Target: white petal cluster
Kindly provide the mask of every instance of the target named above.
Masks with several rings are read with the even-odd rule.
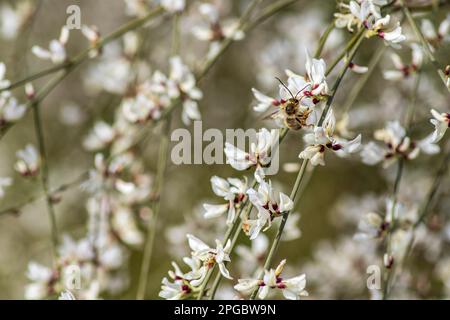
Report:
[[[336,121],[332,109],[331,109],[326,116],[322,126],[317,126],[314,128],[314,132],[306,134],[304,137],[307,147],[299,154],[299,158],[311,160],[310,161],[313,166],[320,165],[325,165],[324,156],[326,150],[330,150],[336,152],[337,155],[344,157],[358,151],[361,143],[361,135],[358,135],[357,137],[350,141],[340,138],[335,137],[334,133],[336,125]]]
[[[203,3],[199,5],[198,9],[205,21],[204,23],[193,27],[192,32],[196,38],[202,41],[207,41],[210,43],[208,55],[206,55],[210,58],[217,54],[220,48],[220,43],[226,39],[238,40],[242,40],[245,36],[243,31],[239,29],[239,24],[237,19],[232,18],[222,21],[220,19],[219,7],[218,9],[213,3]]]
[[[434,125],[435,129],[432,135],[431,139],[432,143],[436,143],[440,141],[443,137],[450,126],[450,113],[440,113],[434,109],[431,109],[431,114],[433,115],[433,119],[429,121]]]
[[[4,197],[5,193],[5,188],[6,188],[12,185],[12,179],[9,177],[0,177],[0,199]]]
[[[18,159],[14,167],[17,172],[24,176],[34,176],[38,173],[40,165],[40,156],[37,150],[32,144],[28,144],[25,148],[16,152],[16,155]]]
[[[25,23],[32,13],[34,9],[34,5],[32,1],[26,0],[19,0],[14,2],[14,7],[7,2],[3,2],[0,6],[0,35],[4,38],[9,40],[17,37]]]
[[[257,295],[261,299],[265,299],[269,294],[271,292],[280,290],[285,298],[291,300],[297,300],[302,296],[307,296],[308,292],[305,290],[306,284],[306,276],[303,274],[293,278],[287,279],[282,278],[281,276],[286,260],[282,260],[276,269],[265,270],[263,280],[253,279],[238,279],[238,284],[236,284],[234,288],[239,291],[245,293],[250,293],[255,290],[259,290]]]
[[[168,278],[163,278],[162,283],[161,290],[159,294],[160,297],[169,300],[180,300],[189,298],[195,289],[200,286],[206,274],[206,268],[203,264],[202,261],[196,258],[192,258],[184,257],[183,262],[190,267],[189,271],[185,273],[181,271],[180,267],[174,262],[171,263],[175,271],[169,271],[169,276],[172,281],[171,283]]]
[[[45,60],[49,60],[55,64],[59,64],[65,62],[67,58],[66,49],[66,45],[69,39],[69,29],[65,26],[63,26],[60,34],[59,39],[50,40],[49,49],[45,49],[39,46],[32,46],[32,53],[39,58]]]
[[[177,56],[170,59],[170,72],[168,77],[160,71],[155,71],[150,79],[138,85],[133,96],[124,98],[122,105],[122,110],[125,118],[131,122],[144,122],[150,120],[159,120],[165,110],[178,100],[181,101],[183,107],[182,118],[184,124],[189,125],[192,120],[200,120],[201,116],[198,107],[198,102],[203,96],[202,92],[196,85],[196,80],[194,75],[186,65],[182,61],[180,57]]]
[[[385,128],[375,131],[374,135],[375,139],[383,142],[383,146],[371,141],[362,148],[361,155],[363,162],[369,165],[374,165],[383,161],[383,167],[388,167],[392,164],[399,158],[403,158],[407,160],[415,159],[421,151],[427,154],[434,154],[439,152],[439,147],[432,142],[432,134],[423,139],[416,142],[406,135],[406,131],[398,121],[392,121],[387,123]]]
[[[26,106],[18,103],[18,100],[14,97],[10,91],[2,91],[0,94],[0,128],[10,123],[13,123],[21,119],[25,114],[26,110]],[[6,68],[5,64],[0,62],[0,89],[5,89],[10,85],[10,81],[5,78],[6,74]]]
[[[434,24],[431,20],[427,19],[422,19],[421,24],[421,31],[425,38],[430,44],[433,51],[444,43],[450,41],[450,14],[448,14],[446,18],[441,22],[437,28],[436,28]]]
[[[224,264],[231,261],[229,256],[231,245],[230,239],[225,245],[220,241],[216,239],[216,247],[212,248],[196,237],[187,233],[188,243],[191,250],[191,257],[184,257],[183,260],[191,269],[184,274],[175,262],[171,263],[175,271],[169,271],[170,282],[168,278],[163,278],[161,289],[159,296],[165,299],[172,300],[177,300],[186,299],[193,296],[198,291],[202,284],[208,270],[217,264],[222,275],[228,279],[232,279],[229,272]]]
[[[383,39],[388,43],[394,45],[404,41],[406,38],[402,33],[402,29],[399,22],[393,25],[391,23],[391,16],[387,15],[383,17],[381,13],[381,8],[389,3],[387,0],[359,0],[355,1],[351,0],[348,4],[341,2],[340,5],[341,12],[335,13],[336,20],[335,23],[337,28],[347,28],[350,32],[354,32],[354,28],[360,29],[362,28],[366,29],[365,34],[366,37],[378,36]]]
[[[251,143],[249,152],[244,151],[227,142],[225,145],[224,151],[227,158],[227,163],[231,165],[235,169],[241,171],[245,170],[251,167],[265,167],[269,165],[271,161],[271,151],[277,142],[278,136],[278,132],[275,130],[270,131],[263,127],[256,135],[256,141]]]
[[[423,50],[418,44],[414,43],[410,45],[412,52],[412,60],[410,64],[405,64],[400,56],[396,53],[391,53],[391,58],[395,68],[395,70],[387,70],[383,72],[383,75],[386,80],[400,80],[406,78],[419,71],[423,64],[424,56]]]
[[[226,222],[229,226],[234,221],[236,214],[236,209],[239,209],[246,198],[247,186],[247,181],[233,178],[224,179],[214,175],[211,180],[212,189],[216,195],[222,197],[227,203],[218,205],[208,204],[202,204],[205,210],[204,217],[208,219],[211,218],[215,218],[220,216],[227,212],[227,217]]]
[[[184,10],[186,5],[186,0],[160,0],[160,3],[163,8],[167,11],[171,13],[176,13],[180,12]]]
[[[35,262],[29,262],[27,276],[29,282],[25,288],[25,298],[31,300],[57,298],[63,300],[88,299],[86,300],[98,299],[101,292],[105,291],[114,292],[117,288],[110,287],[111,283],[115,283],[123,286],[126,282],[122,274],[116,274],[122,264],[125,254],[118,244],[113,242],[107,242],[100,248],[94,249],[90,240],[86,238],[76,241],[68,236],[65,236],[62,243],[59,248],[58,260],[53,270]]]
[[[280,217],[285,213],[293,209],[293,201],[285,193],[277,192],[273,189],[270,179],[267,183],[261,176],[257,176],[260,172],[256,171],[255,176],[259,184],[258,189],[256,190],[252,188],[247,191],[248,196],[250,201],[257,210],[257,214],[255,218],[247,217],[243,223],[244,230],[251,240],[256,239],[261,231],[264,231],[270,228],[274,219]]]

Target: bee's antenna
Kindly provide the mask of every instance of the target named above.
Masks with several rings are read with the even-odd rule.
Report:
[[[288,87],[284,84],[280,78],[276,77],[274,78],[277,79],[280,83],[289,93],[292,97],[294,100],[295,98],[294,96]]]
[[[297,99],[298,94],[299,94],[305,90],[309,84],[305,85],[302,89],[299,90],[295,96],[295,99]]]

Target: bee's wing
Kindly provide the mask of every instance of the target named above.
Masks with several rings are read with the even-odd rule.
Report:
[[[273,119],[273,116],[277,114],[279,111],[277,111],[279,110],[275,111],[263,117],[261,120],[266,120]]]

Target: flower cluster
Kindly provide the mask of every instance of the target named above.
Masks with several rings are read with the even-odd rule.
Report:
[[[256,89],[252,89],[255,97],[258,103],[253,109],[259,113],[263,113],[272,108],[277,108],[269,115],[280,127],[284,126],[291,129],[296,130],[304,128],[310,128],[317,120],[317,112],[314,107],[328,96],[329,92],[326,80],[326,66],[324,60],[320,59],[312,59],[306,51],[306,76],[299,75],[289,70],[285,71],[288,77],[288,85],[280,84],[279,95],[279,99],[272,98],[263,94]]]
[[[335,152],[339,156],[346,156],[349,154],[357,152],[361,143],[361,135],[358,135],[357,137],[350,141],[334,136],[336,121],[332,110],[330,110],[325,118],[322,126],[317,126],[314,128],[314,132],[306,134],[304,137],[307,147],[299,154],[299,158],[310,160],[312,165],[325,165],[324,158],[324,154],[327,149]]]
[[[348,3],[339,2],[341,12],[335,13],[336,21],[335,20],[336,27],[341,28],[346,27],[350,32],[354,32],[354,28],[360,29],[364,28],[366,37],[378,36],[390,44],[394,45],[404,41],[406,38],[402,33],[402,29],[399,22],[396,24],[391,26],[391,15],[382,16],[382,7],[388,5],[388,0],[353,0]]]
[[[387,122],[386,128],[375,131],[374,135],[375,139],[384,143],[383,147],[372,141],[362,147],[361,155],[363,162],[367,164],[372,165],[382,162],[384,167],[388,167],[400,158],[411,160],[416,158],[419,154],[421,152],[428,154],[435,154],[439,152],[440,148],[434,144],[432,134],[423,139],[418,141],[415,141],[408,137],[406,131],[398,121]]]
[[[10,91],[6,90],[0,92],[0,128],[1,128],[11,123],[17,122],[19,120],[24,116],[27,109],[24,104],[19,104],[18,100],[14,97]],[[6,88],[10,85],[10,81],[6,79],[6,67],[4,63],[0,63],[0,90]]]
[[[256,289],[260,290],[257,296],[261,299],[265,299],[269,294],[272,291],[280,290],[285,298],[291,300],[298,300],[300,296],[307,296],[308,294],[305,289],[306,283],[306,278],[305,274],[289,279],[283,279],[281,276],[286,260],[282,260],[276,269],[265,270],[265,274],[263,280],[253,279],[239,279],[239,283],[235,287],[236,290],[248,293]]]
[[[124,99],[122,103],[122,107],[125,118],[132,122],[144,122],[150,119],[157,120],[161,118],[165,110],[167,109],[179,99],[183,106],[182,120],[188,126],[192,120],[200,120],[201,116],[198,109],[198,105],[197,101],[202,98],[202,93],[196,86],[195,76],[183,62],[180,57],[172,57],[169,62],[171,67],[169,77],[159,71],[155,71],[151,79],[144,82],[136,87],[133,95]]]
[[[235,19],[232,18],[225,21],[220,21],[220,16],[219,9],[214,4],[208,3],[203,3],[199,5],[198,10],[207,22],[193,27],[192,32],[197,39],[204,41],[208,41],[210,44],[207,56],[211,58],[219,52],[221,42],[226,39],[230,39],[236,41],[244,39],[244,32],[239,29],[239,22]]]

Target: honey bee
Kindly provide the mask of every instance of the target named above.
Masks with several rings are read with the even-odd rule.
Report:
[[[292,97],[287,100],[281,102],[278,106],[279,110],[276,111],[267,117],[265,118],[281,119],[286,127],[293,130],[299,130],[307,126],[307,121],[308,117],[312,111],[310,108],[307,108],[300,105],[301,99],[296,98],[301,91],[301,90],[294,96],[287,86],[278,78],[276,78],[281,84],[289,93]]]

